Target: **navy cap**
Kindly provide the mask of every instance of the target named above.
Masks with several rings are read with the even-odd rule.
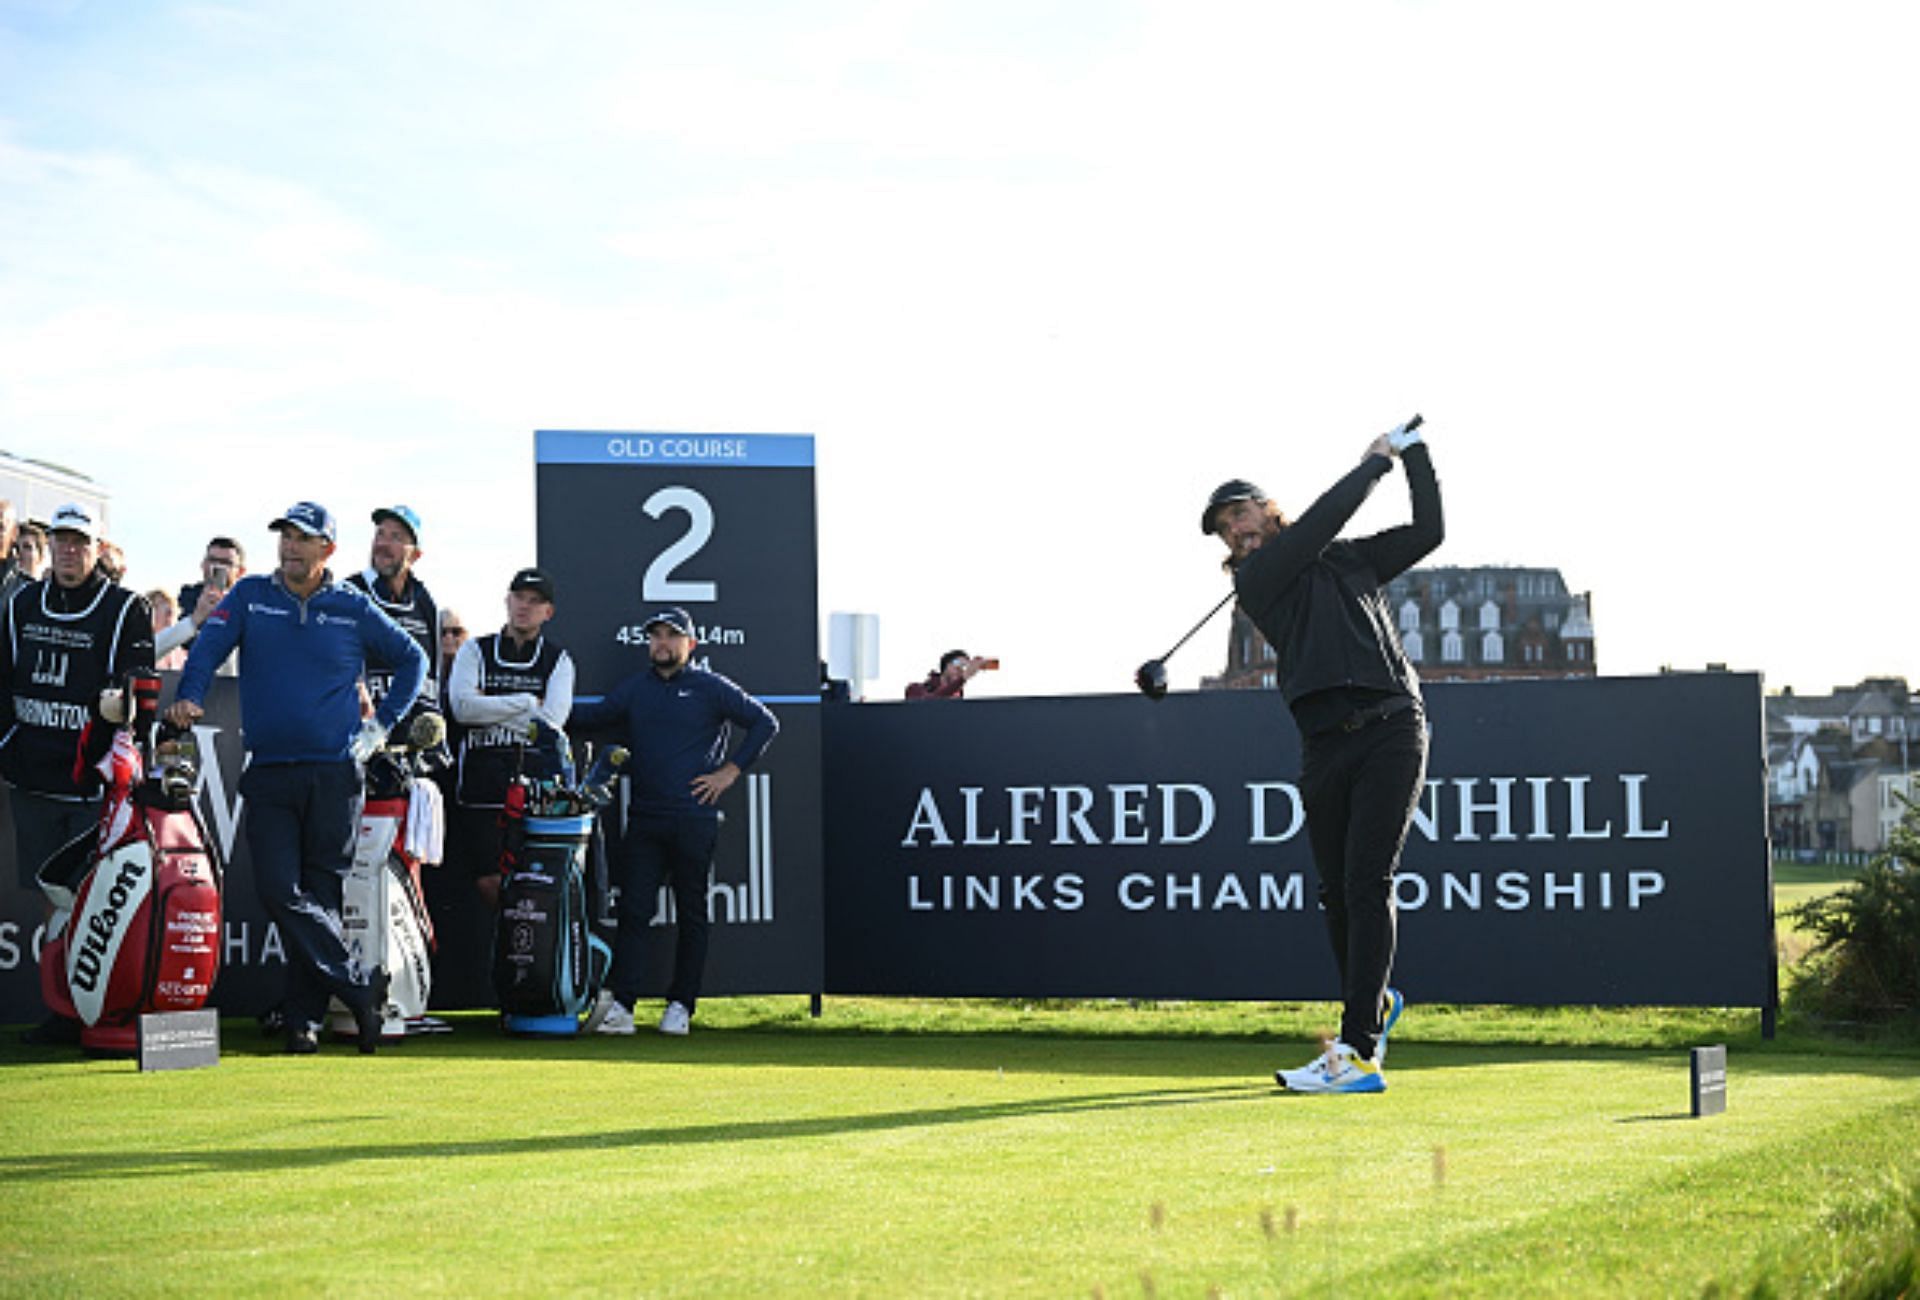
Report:
[[[309,536],[320,537],[330,542],[337,541],[337,530],[333,515],[324,507],[314,502],[302,501],[291,506],[268,525],[271,530],[279,530],[285,527],[291,527]]]
[[[657,611],[648,617],[643,625],[643,632],[650,632],[654,626],[665,624],[682,635],[695,636],[694,624],[686,611],[678,607],[668,607]]]
[[[410,507],[403,504],[374,510],[371,517],[373,522],[377,525],[390,519],[399,521],[409,530],[415,544],[418,545],[421,533],[421,524],[418,514]]]
[[[1214,490],[1203,513],[1201,524],[1203,534],[1213,535],[1216,515],[1222,507],[1244,500],[1263,502],[1267,500],[1266,495],[1256,486],[1247,480],[1235,479],[1223,483]]]
[[[553,583],[550,577],[536,567],[527,567],[517,572],[510,582],[509,591],[532,591],[550,603],[554,602],[555,596]]]

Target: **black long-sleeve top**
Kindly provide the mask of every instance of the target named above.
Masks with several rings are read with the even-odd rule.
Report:
[[[1439,547],[1444,535],[1440,490],[1425,443],[1415,443],[1402,454],[1412,499],[1413,522],[1362,538],[1338,541],[1337,535],[1394,463],[1386,456],[1370,456],[1332,487],[1298,518],[1238,564],[1234,577],[1238,603],[1276,652],[1279,686],[1304,734],[1313,734],[1341,721],[1356,705],[1393,695],[1420,696],[1418,676],[1401,647],[1382,586]]]

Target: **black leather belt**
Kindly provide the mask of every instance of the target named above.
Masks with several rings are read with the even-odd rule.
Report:
[[[1369,708],[1356,711],[1337,726],[1336,730],[1346,733],[1357,732],[1374,723],[1389,718],[1415,706],[1417,702],[1412,696],[1397,695]]]

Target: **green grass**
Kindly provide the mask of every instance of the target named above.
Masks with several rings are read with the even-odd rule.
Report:
[[[1316,1005],[969,1003],[831,999],[817,1023],[796,997],[706,1003],[693,1037],[533,1043],[501,1039],[481,1016],[456,1017],[458,1033],[361,1058],[337,1047],[309,1060],[276,1055],[233,1021],[218,1069],[141,1076],[128,1064],[0,1045],[0,1294],[589,1292],[658,1295],[1305,1295],[1338,1285],[1365,1294],[1795,1294],[1850,1285],[1896,1295],[1920,1237],[1920,1051],[1793,1036],[1762,1043],[1753,1011],[1411,1008],[1394,1043],[1385,1096],[1336,1098],[1279,1095],[1270,1071],[1302,1061],[1332,1009]],[[1690,1121],[1686,1046],[1730,1043],[1729,1113]]]

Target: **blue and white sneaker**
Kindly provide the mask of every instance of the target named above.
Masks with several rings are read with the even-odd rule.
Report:
[[[1387,1007],[1382,1026],[1376,1041],[1374,1064],[1378,1066],[1384,1064],[1387,1048],[1387,1039],[1404,1010],[1405,1002],[1403,995],[1396,988],[1388,987],[1385,991]]]
[[[1327,1050],[1306,1065],[1297,1069],[1275,1071],[1275,1080],[1283,1088],[1291,1091],[1306,1090],[1304,1082],[1308,1077],[1323,1074],[1330,1063],[1333,1052],[1333,1044],[1329,1043]]]
[[[1345,1043],[1335,1043],[1320,1057],[1301,1070],[1279,1072],[1276,1076],[1287,1091],[1307,1093],[1378,1093],[1386,1090],[1386,1082],[1378,1063],[1361,1057]]]

